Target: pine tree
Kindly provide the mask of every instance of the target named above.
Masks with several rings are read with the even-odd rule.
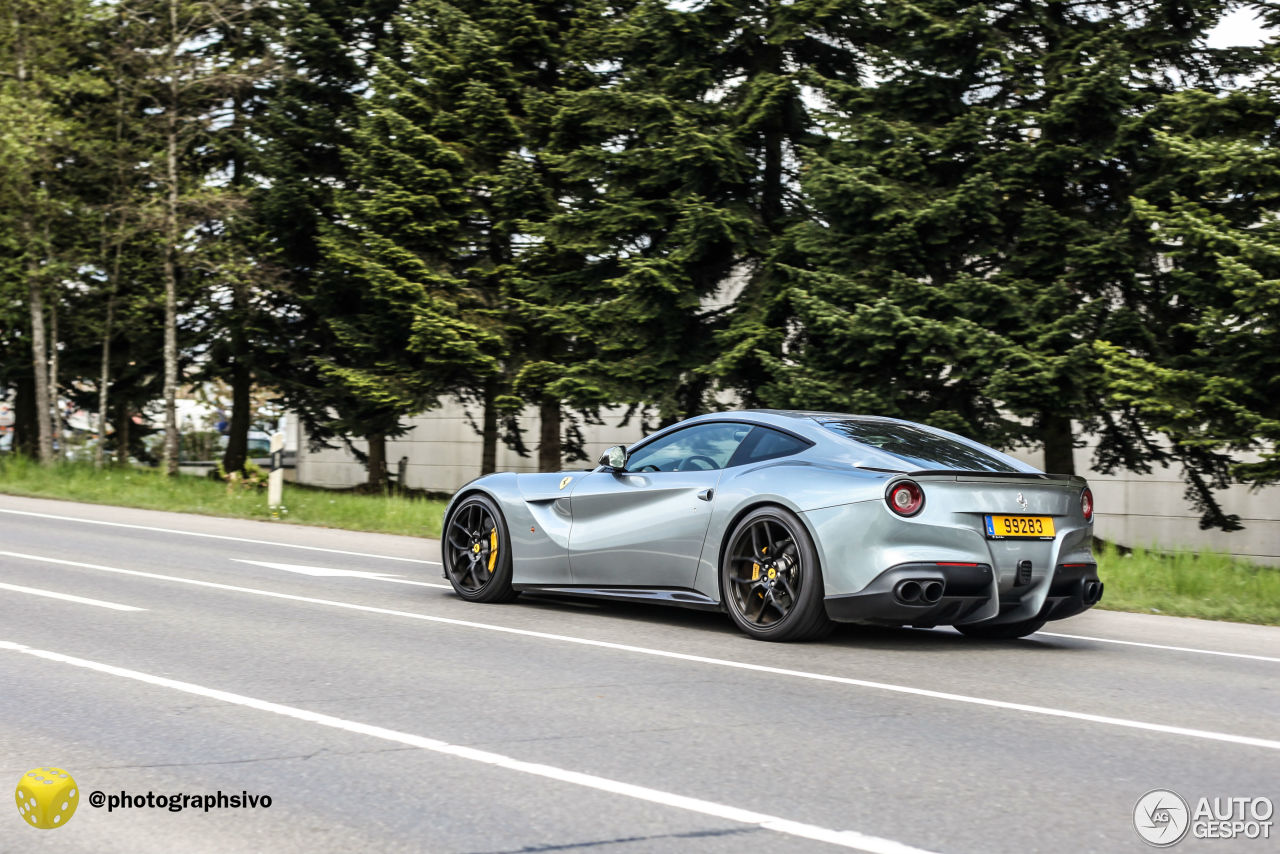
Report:
[[[27,305],[23,324],[31,369],[32,395],[28,403],[34,415],[22,414],[23,421],[34,425],[34,447],[41,462],[53,461],[56,426],[54,411],[58,397],[59,309],[63,280],[75,272],[71,258],[82,238],[81,221],[85,206],[64,178],[66,165],[81,154],[85,136],[74,112],[75,99],[94,85],[82,69],[82,41],[90,7],[80,0],[37,3],[26,0],[9,0],[0,6],[0,134],[0,243],[6,259],[0,263],[0,299],[19,299]]]
[[[349,392],[401,403],[401,415],[428,406],[445,393],[482,405],[482,472],[494,469],[500,420],[507,421],[508,440],[520,447],[516,413],[530,402],[541,409],[539,461],[543,470],[558,470],[562,454],[562,400],[583,401],[583,394],[558,382],[587,345],[583,305],[576,287],[579,256],[533,234],[554,208],[560,187],[547,165],[554,152],[551,121],[565,88],[585,79],[569,50],[577,26],[597,8],[510,0],[449,3],[426,0],[407,5],[372,81],[373,90],[350,153],[349,167],[360,188],[346,197],[348,217],[328,245],[330,264],[345,271],[340,288],[360,309],[331,326],[342,350],[326,370],[349,381]]]
[[[387,428],[394,434],[401,428],[398,419],[385,426],[366,421],[361,410],[364,401],[330,379],[321,366],[340,346],[326,319],[332,310],[344,311],[342,292],[347,283],[341,270],[333,269],[321,245],[321,235],[341,220],[337,197],[354,186],[343,151],[351,148],[373,59],[390,37],[389,23],[400,6],[399,0],[367,0],[358,4],[325,0],[289,0],[281,6],[282,34],[274,50],[286,67],[272,87],[257,127],[264,139],[262,166],[266,184],[254,198],[255,217],[266,237],[270,261],[281,277],[281,291],[288,295],[287,305],[275,314],[279,323],[273,343],[256,341],[257,372],[279,388],[283,401],[299,418],[314,446],[326,446],[339,439],[349,444],[352,437],[369,435],[371,446],[383,447]],[[372,468],[370,477],[382,482],[385,463]]]
[[[584,386],[597,386],[615,400],[652,404],[664,423],[714,407],[714,379],[726,377],[751,401],[750,382],[731,360],[710,366],[725,350],[750,337],[777,286],[776,242],[803,212],[797,184],[797,153],[816,130],[803,90],[808,76],[819,70],[837,79],[856,79],[859,61],[852,44],[863,28],[861,7],[851,3],[781,2],[774,0],[723,0],[685,8],[646,0],[615,11],[616,22],[597,43],[598,65],[608,69],[599,85],[579,95],[561,115],[563,127],[578,138],[577,148],[563,158],[563,173],[575,199],[552,223],[552,237],[589,259],[588,278],[614,328],[600,337],[599,354],[572,372]]]
[[[463,177],[466,167],[463,154],[432,131],[458,116],[442,116],[435,106],[447,84],[437,79],[438,46],[430,42],[449,27],[467,27],[455,10],[442,3],[412,4],[397,22],[397,50],[407,68],[384,56],[372,81],[373,88],[347,156],[355,189],[339,198],[344,218],[324,242],[329,266],[341,280],[339,286],[323,292],[325,322],[339,346],[320,363],[322,372],[352,399],[361,401],[357,416],[370,440],[370,486],[381,485],[386,457],[375,440],[402,431],[401,421],[470,377],[495,374],[503,349],[501,333],[493,333],[491,293],[458,275],[488,256],[489,244],[466,226],[476,210]],[[471,91],[457,94],[481,101],[479,112],[465,117],[494,134],[506,130],[478,81]],[[473,31],[466,35],[477,40],[483,35]]]
[[[1258,485],[1280,481],[1280,151],[1275,119],[1280,80],[1276,45],[1232,56],[1245,76],[1244,85],[1221,92],[1191,89],[1167,96],[1151,117],[1154,141],[1149,153],[1161,166],[1133,201],[1135,222],[1148,230],[1163,262],[1153,276],[1144,335],[1120,343],[1100,342],[1096,348],[1106,376],[1106,403],[1152,463],[1180,465],[1187,484],[1187,498],[1202,511],[1201,526],[1233,530],[1243,527],[1237,515],[1223,512],[1213,494],[1238,479]]]
[[[1106,472],[1120,466],[1141,470],[1158,458],[1147,428],[1106,408],[1106,376],[1093,344],[1106,340],[1126,349],[1177,336],[1162,272],[1162,249],[1136,211],[1134,196],[1158,197],[1187,175],[1167,172],[1175,163],[1155,155],[1159,113],[1166,100],[1188,86],[1216,92],[1222,65],[1202,40],[1226,9],[1223,3],[1137,5],[1118,0],[1080,5],[888,4],[879,14],[870,53],[875,77],[860,86],[829,79],[818,81],[830,107],[823,117],[828,135],[805,154],[804,186],[813,204],[813,217],[791,231],[778,265],[792,286],[778,294],[765,321],[730,356],[754,372],[762,402],[896,415],[935,424],[1002,446],[1025,443],[1043,446],[1047,470],[1074,472],[1074,449],[1083,430],[1100,436],[1095,466]]]

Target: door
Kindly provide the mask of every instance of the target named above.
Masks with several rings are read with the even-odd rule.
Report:
[[[594,472],[579,480],[570,498],[572,519],[569,541],[570,569],[574,585],[685,588],[693,585],[714,502],[714,492],[724,468],[751,427],[740,423],[713,422],[695,425],[658,438],[637,448],[630,456],[626,472]]]

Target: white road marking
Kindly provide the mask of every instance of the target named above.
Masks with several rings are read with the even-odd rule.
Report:
[[[767,814],[548,765],[523,761],[508,756],[327,715],[216,689],[30,647],[10,641],[0,641],[0,648],[44,659],[277,715],[552,780],[758,827],[783,834],[820,841],[873,854],[930,854],[926,851],[896,841],[852,831],[841,831],[793,821]]]
[[[852,686],[927,698],[1179,736],[1209,740],[1280,751],[1280,741],[1092,714],[852,678],[769,666],[565,635],[376,607],[144,572],[10,552],[0,551],[1,555],[211,588],[429,622],[678,660],[729,668]]]
[[[253,565],[317,577],[349,577],[406,584],[444,589],[452,589],[450,585],[415,581],[404,579],[382,573],[364,571],[340,569],[241,559],[231,559],[235,562]]]
[[[101,600],[6,583],[0,583],[0,589],[31,594],[55,599],[100,607],[114,610],[130,612],[147,610],[142,608]]]
[[[440,566],[441,562],[328,548],[207,533],[82,518],[1,508],[1,513],[82,523],[204,538],[321,552],[394,561]]]
[[[1231,657],[1261,661],[1280,663],[1280,657],[1272,657],[1250,654],[1166,645],[1107,638],[1040,631],[1035,634],[1051,637],[1108,643],[1141,647],[1172,651]]]

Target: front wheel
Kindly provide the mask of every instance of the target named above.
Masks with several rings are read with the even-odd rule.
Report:
[[[1027,620],[991,625],[983,623],[953,626],[961,633],[972,638],[997,640],[1021,638],[1039,631],[1047,621],[1037,618]]]
[[[802,522],[792,512],[776,507],[764,507],[748,513],[730,533],[722,562],[720,576],[723,601],[732,619],[743,632],[756,639],[777,641],[815,639],[826,635],[833,626],[824,609],[821,570],[812,541]]]
[[[512,564],[509,534],[502,513],[490,499],[482,495],[473,495],[455,508],[446,521],[442,541],[442,556],[446,575],[457,594],[466,600],[478,602],[498,602],[512,600],[517,594],[512,588]]]

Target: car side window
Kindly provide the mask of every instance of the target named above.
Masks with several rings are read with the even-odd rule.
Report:
[[[719,470],[724,469],[745,437],[749,434],[752,428],[748,425],[729,423],[711,423],[696,425],[680,430],[644,445],[630,456],[627,463],[627,471],[634,472]]]
[[[730,464],[734,466],[784,457],[800,452],[811,446],[809,442],[774,429],[757,426],[743,442],[732,459]]]

